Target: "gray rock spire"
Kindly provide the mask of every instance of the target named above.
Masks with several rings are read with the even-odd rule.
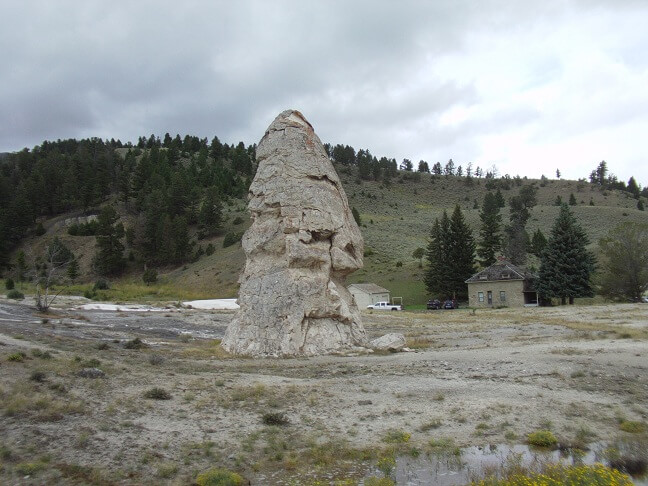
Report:
[[[365,345],[367,341],[358,310],[343,281],[347,275],[363,266],[363,241],[339,179],[319,139],[310,124],[299,111],[288,110],[281,113],[268,128],[256,151],[258,169],[250,188],[249,202],[252,224],[241,240],[247,260],[240,281],[239,310],[225,333],[222,346],[231,353],[258,356],[291,356],[325,354]]]

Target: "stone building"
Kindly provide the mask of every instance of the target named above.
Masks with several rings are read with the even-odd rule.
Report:
[[[467,280],[470,307],[513,307],[538,306],[538,296],[534,286],[536,275],[507,261],[499,261],[489,267],[477,273]]]
[[[359,309],[364,309],[369,305],[374,304],[377,302],[390,302],[391,297],[390,295],[390,291],[372,283],[364,283],[360,284],[352,284],[348,286],[348,290],[352,295],[356,304]]]

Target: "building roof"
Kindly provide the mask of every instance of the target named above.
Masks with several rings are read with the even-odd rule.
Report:
[[[361,283],[357,284],[352,284],[347,287],[349,288],[354,287],[366,293],[371,294],[386,293],[390,293],[390,291],[377,285],[373,283]]]
[[[466,283],[485,282],[493,281],[530,280],[534,279],[536,276],[532,273],[507,261],[499,261],[474,275],[467,280]]]

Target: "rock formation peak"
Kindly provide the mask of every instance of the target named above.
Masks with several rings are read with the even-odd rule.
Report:
[[[258,169],[250,188],[248,205],[252,221],[242,240],[246,263],[240,281],[239,310],[226,332],[222,346],[231,353],[259,356],[293,356],[322,354],[346,350],[365,345],[367,341],[358,310],[345,285],[345,277],[363,266],[363,241],[337,174],[312,126],[299,111],[287,110],[278,115],[268,128],[256,151]]]

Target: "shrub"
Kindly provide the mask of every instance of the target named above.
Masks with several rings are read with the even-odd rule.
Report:
[[[244,483],[244,479],[238,474],[226,469],[218,468],[213,468],[200,474],[196,479],[196,484],[199,486],[242,486]]]
[[[15,285],[13,279],[11,278],[7,278],[5,281],[5,286],[6,290],[13,290]]]
[[[158,275],[156,270],[152,268],[147,268],[143,274],[142,278],[143,282],[147,285],[150,285],[156,282],[157,282],[157,277]]]
[[[214,245],[211,243],[209,243],[206,248],[205,253],[208,256],[212,255],[214,253],[215,249]]]
[[[46,377],[45,373],[41,371],[33,371],[30,376],[30,380],[41,383],[45,381]]]
[[[165,360],[161,355],[154,354],[150,356],[149,356],[148,360],[151,365],[158,365],[162,364]]]
[[[24,298],[24,294],[19,291],[15,289],[12,289],[7,292],[6,296],[10,299],[19,300],[23,300]]]
[[[172,398],[172,396],[169,392],[162,388],[155,387],[148,390],[144,393],[144,397],[148,399],[163,400],[168,400]]]
[[[103,279],[98,279],[95,283],[93,290],[107,290],[110,288],[109,285],[108,281],[107,281]]]
[[[282,412],[275,413],[269,412],[271,413],[263,413],[262,420],[263,424],[268,425],[274,425],[281,426],[288,425],[289,421],[286,415]]]
[[[233,220],[233,224],[236,225],[238,225],[242,223],[243,221],[243,219],[239,216],[238,216]]]
[[[144,342],[138,337],[137,337],[124,343],[124,348],[129,349],[142,349],[148,346]]]
[[[9,355],[7,358],[8,361],[17,362],[22,362],[26,358],[26,354],[23,352],[17,352]]]
[[[411,437],[410,433],[395,429],[391,429],[393,430],[389,430],[383,438],[383,441],[387,443],[407,443]]]
[[[530,445],[540,447],[555,447],[558,443],[557,439],[551,431],[545,430],[538,430],[527,435],[527,443]]]
[[[226,235],[223,242],[223,247],[225,248],[231,246],[240,241],[242,237],[242,233],[232,232],[230,232],[226,234]]]
[[[42,223],[40,222],[39,222],[35,230],[35,233],[37,236],[41,236],[45,234],[46,232],[46,231]]]

